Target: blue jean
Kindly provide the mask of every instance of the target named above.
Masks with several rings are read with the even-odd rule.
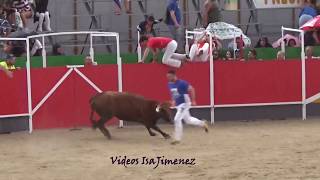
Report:
[[[173,39],[177,41],[178,45],[178,48],[176,49],[180,50],[178,51],[183,50],[184,47],[183,42],[183,28],[179,27],[181,28],[177,28],[173,25],[168,25],[168,28],[171,34]]]

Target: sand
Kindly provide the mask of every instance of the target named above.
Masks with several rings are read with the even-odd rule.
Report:
[[[184,179],[209,180],[214,179],[221,180],[226,179],[257,180],[320,179],[320,120],[310,119],[306,121],[292,120],[273,121],[269,120],[249,122],[218,122],[210,128],[210,133],[206,134],[201,128],[189,127],[185,126],[183,143],[176,145],[170,145],[170,140],[166,140],[159,135],[151,138],[143,126],[132,126],[121,129],[114,127],[109,127],[113,140],[108,140],[98,131],[86,128],[76,131],[71,131],[67,129],[39,130],[30,135],[25,132],[14,133],[7,135],[0,135],[0,180],[92,180],[120,180],[124,179],[141,180],[180,180]],[[147,165],[142,163],[142,157],[157,158],[157,156],[172,160],[177,159],[195,159],[195,164],[166,165],[160,164],[156,169],[154,164]],[[124,166],[120,164],[112,164],[111,157],[126,156],[133,161],[137,160],[138,164]],[[172,134],[173,129],[172,125],[159,125],[163,130]]]

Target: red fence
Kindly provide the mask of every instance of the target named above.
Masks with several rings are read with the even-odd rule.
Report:
[[[290,61],[273,61],[229,62],[217,61],[214,65],[215,104],[221,105],[230,104],[268,103],[279,102],[290,102],[301,101],[301,62],[297,60]],[[90,110],[88,102],[91,96],[95,95],[96,91],[77,74],[73,72],[38,111],[33,116],[34,129],[85,126],[89,125],[88,115]],[[123,90],[143,95],[148,98],[152,98],[161,101],[166,101],[170,99],[169,93],[167,87],[166,72],[169,68],[163,65],[155,64],[127,64],[123,66]],[[0,101],[1,103],[0,114],[15,114],[27,112],[27,94],[26,75],[25,70],[19,70],[14,73],[14,78],[10,79],[0,72],[0,80],[1,84],[0,93]],[[189,81],[196,89],[197,99],[198,105],[210,105],[209,63],[196,63],[194,64],[188,64],[178,70],[178,76]],[[33,108],[41,100],[68,69],[63,67],[58,68],[36,69],[32,69],[31,73],[32,79],[32,94]],[[117,91],[117,65],[100,65],[102,66],[81,68],[79,70],[104,91],[111,90]],[[320,61],[307,61],[307,98],[319,92],[320,88]]]

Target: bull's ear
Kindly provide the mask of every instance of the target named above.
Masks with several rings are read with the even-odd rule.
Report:
[[[160,112],[160,107],[161,109],[160,105],[157,105],[156,108],[156,112]]]

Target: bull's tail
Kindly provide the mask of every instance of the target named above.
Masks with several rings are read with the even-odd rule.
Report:
[[[89,103],[91,108],[90,119],[90,120],[92,124],[92,128],[95,129],[98,127],[98,124],[96,120],[94,120],[95,104],[95,98],[101,95],[103,93],[100,93],[96,95],[90,99]]]
[[[95,112],[93,108],[91,110],[90,116],[90,120],[92,124],[92,128],[95,129],[97,128],[97,122],[94,120],[93,115],[94,117],[94,112]]]

